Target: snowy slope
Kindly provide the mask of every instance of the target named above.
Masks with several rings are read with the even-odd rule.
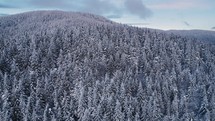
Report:
[[[72,27],[81,25],[81,26],[89,24],[111,24],[115,23],[103,17],[85,13],[73,12],[53,11],[36,11],[34,12],[29,12],[15,15],[5,16],[1,17],[0,22],[0,33],[2,33],[10,31],[9,33],[12,33],[17,31],[18,29],[19,33],[18,34],[25,32],[32,32],[34,33],[46,30],[54,30],[59,28],[64,29],[66,29]],[[12,28],[14,29],[9,29]]]
[[[160,31],[149,29],[144,29],[115,23],[100,16],[85,13],[54,11],[37,11],[8,16],[0,17],[0,121],[89,121],[170,121],[174,120],[179,121],[191,120],[202,121],[215,121],[215,45],[207,43],[204,40],[198,41],[177,34],[171,34]]]
[[[214,43],[215,41],[215,31],[198,30],[169,30],[171,31],[166,31],[167,33],[171,33],[182,36],[190,38],[195,38],[201,41],[205,41]]]

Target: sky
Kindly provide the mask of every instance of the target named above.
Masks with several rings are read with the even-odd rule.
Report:
[[[30,11],[41,10],[52,10],[75,11],[91,13],[103,16],[116,22],[127,24],[134,26],[152,28],[166,30],[171,30],[175,29],[180,30],[201,29],[202,30],[215,30],[215,0],[0,0],[0,16],[8,15]]]

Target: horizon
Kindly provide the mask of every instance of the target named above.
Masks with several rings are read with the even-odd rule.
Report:
[[[28,1],[22,0],[13,0],[11,3],[6,0],[0,0],[0,16],[10,15],[15,14],[32,11],[49,10],[71,11],[78,12],[85,12],[103,16],[115,22],[126,24],[133,26],[148,28],[164,30],[202,30],[215,31],[215,24],[213,24],[215,20],[215,15],[213,15],[213,11],[215,11],[215,1],[211,0],[175,0],[171,1],[169,0],[165,0],[161,2],[157,0],[150,1],[144,0],[122,0],[116,1],[112,0],[106,1],[108,0],[96,0],[92,1],[86,0],[77,0],[76,2],[72,2],[68,0],[56,1],[58,0],[32,0]]]

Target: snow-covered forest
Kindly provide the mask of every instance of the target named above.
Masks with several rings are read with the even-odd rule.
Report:
[[[0,120],[3,121],[189,121],[193,120],[206,121],[215,121],[215,45],[193,39],[183,37],[173,34],[167,34],[153,30],[134,27],[115,23],[99,16],[89,14],[54,11],[40,11],[1,17],[0,20]]]

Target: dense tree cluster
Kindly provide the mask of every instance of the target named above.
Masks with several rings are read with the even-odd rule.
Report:
[[[185,37],[192,39],[190,38],[195,38],[200,41],[208,42],[213,44],[215,43],[214,39],[215,41],[215,31],[198,30],[197,30],[168,30],[170,31],[166,31],[166,33],[172,33]]]
[[[35,12],[0,18],[0,119],[3,121],[91,121],[141,121],[148,120],[157,121],[162,120],[166,121],[179,120],[183,121],[194,120],[215,121],[215,45],[184,38],[179,36],[167,34],[148,29],[144,29],[117,24],[93,15],[77,13],[64,13],[63,12]]]

